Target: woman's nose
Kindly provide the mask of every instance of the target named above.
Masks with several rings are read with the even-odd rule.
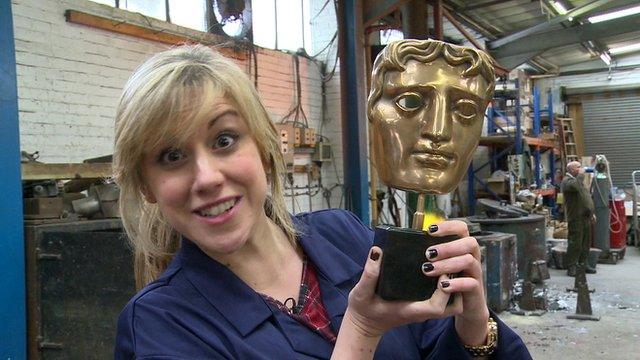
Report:
[[[195,155],[194,168],[194,190],[197,192],[205,192],[214,190],[224,182],[224,175],[222,170],[221,163],[214,158],[211,154],[204,153]]]

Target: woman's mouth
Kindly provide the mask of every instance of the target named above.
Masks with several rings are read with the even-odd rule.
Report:
[[[195,212],[201,216],[210,218],[219,216],[228,212],[232,209],[238,201],[238,198],[233,198],[205,209],[197,211]]]

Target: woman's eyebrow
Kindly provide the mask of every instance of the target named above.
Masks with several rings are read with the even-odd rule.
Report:
[[[209,121],[208,128],[212,128],[219,119],[227,115],[233,115],[237,116],[238,114],[236,110],[234,109],[226,109],[221,112],[217,114]]]

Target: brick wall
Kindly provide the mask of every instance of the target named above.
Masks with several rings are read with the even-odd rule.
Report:
[[[168,45],[65,22],[64,10],[71,9],[126,21],[199,38],[202,33],[85,0],[12,0],[12,8],[14,17],[21,145],[21,150],[29,152],[40,151],[40,161],[51,163],[79,162],[85,159],[112,153],[115,108],[123,86],[135,68],[152,54],[167,49]],[[327,85],[328,109],[324,114],[325,121],[322,127],[322,77],[316,62],[300,57],[302,104],[311,127],[322,129],[322,134],[330,138],[334,146],[339,177],[342,171],[339,108],[339,78],[337,74]],[[258,89],[273,121],[279,121],[295,104],[295,80],[291,55],[283,52],[258,48]],[[290,209],[296,212],[327,207],[320,190],[310,201],[307,195],[297,196],[295,201],[288,200]],[[329,187],[339,182],[332,163],[322,169],[324,186]],[[307,186],[307,175],[295,174],[294,185],[300,187]],[[307,164],[310,160],[310,155],[296,155],[295,164]],[[334,191],[330,205],[337,206],[340,200],[339,191]],[[251,64],[237,61],[241,67],[249,71]],[[327,22],[332,18],[335,25],[335,14],[327,15]]]

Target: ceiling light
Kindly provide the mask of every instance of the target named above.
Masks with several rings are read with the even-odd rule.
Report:
[[[566,8],[560,2],[556,1],[551,1],[551,3],[552,5],[559,14],[562,15],[566,14],[568,12]]]
[[[635,43],[637,44],[634,44],[623,46],[613,48],[609,49],[609,53],[612,54],[618,54],[636,51],[640,50],[640,43]]]
[[[606,52],[602,52],[600,56],[600,57],[604,63],[608,66],[609,66],[611,62],[611,58],[610,57]]]
[[[613,19],[627,16],[635,14],[640,13],[640,6],[633,7],[599,15],[590,17],[588,19],[589,22],[594,23],[606,21]]]

